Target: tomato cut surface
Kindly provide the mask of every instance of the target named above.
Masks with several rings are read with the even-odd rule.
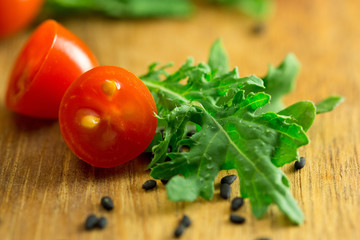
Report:
[[[101,66],[90,70],[82,75],[75,81],[71,85],[66,92],[62,100],[59,113],[59,120],[61,132],[65,141],[71,150],[81,159],[94,166],[106,168],[116,166],[131,160],[143,152],[150,143],[154,136],[157,125],[156,110],[155,102],[150,92],[142,81],[133,74],[122,68],[113,66]]]
[[[36,16],[41,8],[44,0],[0,0],[0,38],[4,38],[21,30],[30,24]]]
[[[46,118],[57,118],[61,100],[66,90],[73,81],[86,71],[97,65],[97,60],[87,46],[77,37],[54,20],[47,20],[38,27],[29,39],[20,53],[14,65],[9,81],[6,96],[6,104],[8,108],[21,114],[33,117]]]

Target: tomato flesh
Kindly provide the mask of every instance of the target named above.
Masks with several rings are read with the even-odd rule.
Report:
[[[73,34],[62,26],[53,20],[47,20],[38,27],[29,39],[20,53],[14,65],[9,81],[6,96],[6,104],[8,108],[18,113],[33,117],[58,119],[58,111],[61,100],[66,90],[73,81],[83,73],[97,65],[97,60],[85,44]]]
[[[107,168],[116,166],[131,160],[143,152],[150,143],[154,136],[157,124],[157,118],[155,117],[156,107],[154,100],[150,92],[142,81],[133,74],[122,68],[113,66],[100,66],[86,72],[73,82],[63,97],[60,108],[59,117],[60,128],[65,141],[71,150],[81,159],[94,166]]]
[[[41,8],[43,4],[44,0],[0,0],[0,38],[4,38],[13,34],[21,30],[30,24],[36,16]]]

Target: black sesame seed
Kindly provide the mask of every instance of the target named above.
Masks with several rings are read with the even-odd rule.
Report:
[[[302,169],[305,165],[305,157],[300,157],[300,160],[295,162],[294,166],[296,170]]]
[[[96,225],[98,221],[98,217],[97,219],[96,215],[92,214],[88,216],[85,222],[85,228],[86,230],[90,230],[94,228]]]
[[[237,224],[243,224],[245,222],[245,218],[241,216],[233,214],[231,214],[230,217],[230,221]]]
[[[190,131],[188,132],[187,132],[186,136],[189,137],[190,137],[196,133],[196,131]]]
[[[147,180],[142,186],[143,189],[148,190],[152,189],[156,187],[156,181],[154,180]]]
[[[261,237],[263,238],[258,238],[255,240],[272,240],[269,238],[264,237],[266,238]]]
[[[265,32],[266,27],[265,26],[263,23],[257,23],[257,24],[253,26],[252,30],[253,34],[258,35],[259,35]]]
[[[100,217],[97,222],[97,226],[101,229],[105,228],[107,225],[107,219],[104,217]]]
[[[244,199],[240,197],[236,197],[232,200],[231,205],[231,209],[234,211],[239,209],[244,203]]]
[[[223,177],[221,180],[221,184],[226,183],[230,185],[231,184],[236,180],[237,176],[235,175],[230,175]]]
[[[178,238],[183,234],[186,227],[184,225],[180,224],[176,229],[174,233],[174,235],[177,239]]]
[[[220,185],[220,196],[225,199],[226,199],[230,198],[231,190],[231,186],[228,184],[226,183],[224,183]]]
[[[162,184],[165,185],[167,184],[169,180],[161,179]]]
[[[164,129],[163,128],[159,130],[159,131],[161,135],[162,139],[164,139]]]
[[[180,224],[186,226],[184,227],[189,227],[191,225],[191,221],[189,217],[186,215],[184,215],[180,222]]]
[[[107,210],[112,210],[114,207],[113,201],[109,196],[105,196],[101,198],[101,205]]]

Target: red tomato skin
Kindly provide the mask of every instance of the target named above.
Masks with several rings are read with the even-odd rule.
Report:
[[[0,0],[0,39],[7,37],[17,32],[18,32],[26,27],[32,22],[39,12],[43,4],[44,0]]]
[[[108,168],[120,165],[133,159],[142,153],[152,141],[157,127],[156,108],[155,102],[150,92],[142,81],[133,74],[122,68],[113,66],[100,66],[92,69],[82,75],[70,85],[63,98],[60,106],[59,117],[60,130],[65,141],[74,154],[84,161],[96,167]],[[81,124],[81,117],[84,112],[93,116],[98,116],[100,120],[97,126],[91,129],[84,128]],[[102,85],[106,80],[115,81],[118,87],[115,93],[110,97],[103,92]]]
[[[21,114],[32,117],[54,119],[58,118],[59,105],[66,90],[74,80],[86,71],[98,65],[96,58],[85,44],[77,37],[54,20],[47,20],[38,27],[29,39],[20,53],[14,65],[9,81],[6,96],[6,105],[9,109]]]

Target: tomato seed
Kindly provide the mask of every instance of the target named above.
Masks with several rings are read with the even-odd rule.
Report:
[[[298,170],[302,169],[305,165],[305,161],[306,161],[305,157],[300,157],[300,160],[295,162],[294,166],[296,170]]]
[[[96,216],[97,215],[92,214],[88,216],[85,222],[85,228],[86,230],[90,230],[94,228],[97,225],[98,219]]]
[[[155,180],[147,180],[142,186],[143,189],[148,190],[155,188],[157,184]]]
[[[101,198],[101,205],[107,210],[111,210],[115,207],[114,206],[112,199],[109,196],[105,196]]]
[[[238,210],[242,205],[243,207],[244,201],[244,199],[240,197],[236,197],[232,200],[231,205],[231,209],[234,211]]]
[[[245,222],[245,218],[241,216],[233,214],[231,214],[230,217],[230,221],[237,224],[243,224]]]
[[[226,199],[230,198],[231,190],[231,186],[228,184],[226,183],[224,183],[220,185],[220,196],[225,199]]]
[[[184,227],[189,227],[191,225],[191,221],[189,217],[186,215],[184,215],[180,222],[180,224],[186,226]]]
[[[98,125],[100,122],[100,118],[96,116],[90,115],[86,115],[82,117],[81,122],[81,126],[87,129],[93,129],[98,126]]]
[[[105,228],[107,225],[107,219],[104,217],[100,217],[97,222],[97,226],[101,229]]]
[[[101,88],[104,94],[108,96],[108,97],[112,97],[115,93],[116,91],[120,89],[120,84],[112,80],[106,80],[102,83]]]
[[[237,176],[235,175],[230,175],[223,177],[221,180],[221,184],[226,183],[230,185],[231,184],[236,180]]]

